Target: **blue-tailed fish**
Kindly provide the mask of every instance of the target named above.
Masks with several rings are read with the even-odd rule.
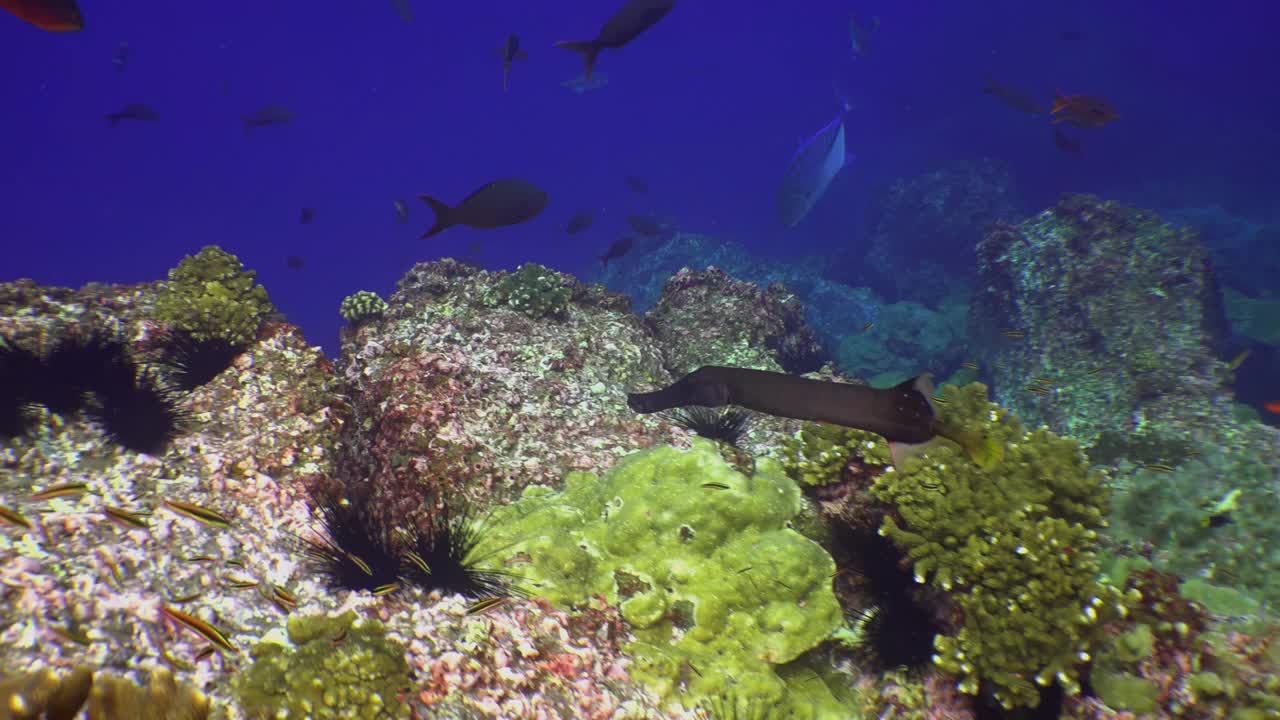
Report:
[[[829,123],[803,142],[797,149],[789,162],[777,195],[779,217],[782,223],[789,227],[797,225],[819,201],[833,180],[849,159],[847,152],[843,120],[850,107],[845,102],[842,111]]]

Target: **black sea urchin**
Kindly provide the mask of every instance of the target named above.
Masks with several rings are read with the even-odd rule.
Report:
[[[127,347],[122,340],[101,330],[93,330],[64,336],[41,358],[39,374],[33,387],[33,400],[43,404],[52,412],[67,416],[77,413],[85,406],[90,392],[111,388],[119,384],[114,375],[129,367]]]
[[[0,337],[0,437],[15,437],[26,434],[33,424],[29,406],[33,401],[31,394],[40,370],[39,358],[30,351],[13,344],[6,338]]]
[[[738,446],[750,426],[752,414],[739,408],[730,408],[720,409],[697,406],[679,408],[669,413],[669,417],[678,425],[702,437],[722,442],[734,447]]]
[[[391,531],[373,510],[368,493],[359,491],[346,493],[323,491],[312,494],[312,500],[324,530],[314,538],[304,538],[306,552],[320,572],[327,576],[331,589],[381,591],[394,588],[400,580],[401,563],[399,550]]]
[[[910,572],[901,565],[902,554],[892,542],[874,532],[845,531],[837,539],[843,550],[851,554],[852,571],[861,577],[861,589],[871,603],[864,615],[863,646],[875,666],[882,671],[903,667],[912,670],[926,667],[931,661],[934,650],[934,639],[941,629],[931,609],[920,605],[915,598],[916,584]]]
[[[150,368],[136,369],[132,361],[127,359],[109,369],[104,376],[110,380],[95,389],[96,403],[89,408],[89,415],[97,421],[108,438],[126,449],[153,455],[161,455],[181,432],[187,417],[177,405],[178,396],[171,388],[163,384]]]
[[[236,357],[246,349],[223,338],[209,338],[197,339],[189,332],[173,330],[166,333],[162,338],[159,364],[166,368],[168,377],[175,387],[184,391],[189,391],[205,385],[231,366]]]
[[[474,517],[469,505],[459,500],[438,505],[431,514],[428,526],[412,531],[407,542],[405,575],[407,580],[427,590],[436,590],[444,594],[458,593],[475,600],[525,595],[526,593],[515,585],[514,578],[510,573],[484,567],[483,563],[490,554],[480,554],[478,550],[484,531],[484,523]]]

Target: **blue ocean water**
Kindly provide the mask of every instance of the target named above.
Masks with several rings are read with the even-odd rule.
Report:
[[[1269,28],[1272,12],[1259,3],[973,3],[730,2],[681,0],[665,19],[620,51],[604,51],[597,68],[608,84],[580,95],[561,85],[582,73],[580,58],[552,43],[593,37],[615,4],[581,1],[442,3],[408,0],[414,19],[406,23],[389,0],[360,3],[265,2],[242,5],[83,1],[85,28],[77,33],[48,33],[0,13],[2,132],[0,231],[5,252],[0,278],[32,277],[44,284],[150,281],[205,244],[220,244],[257,271],[276,304],[316,342],[335,350],[340,298],[361,288],[387,294],[412,262],[463,255],[496,269],[531,261],[589,276],[632,212],[669,217],[683,230],[727,237],[764,256],[859,251],[866,202],[876,188],[954,161],[993,157],[1009,165],[1028,214],[1050,205],[1061,192],[1089,192],[1148,205],[1220,206],[1262,219],[1276,210],[1280,98],[1267,90],[1266,73],[1280,66]],[[840,105],[834,87],[854,105],[846,120],[848,147],[857,155],[804,223],[787,229],[778,219],[773,195],[797,143],[831,120]],[[485,182],[504,177],[528,178],[550,193],[549,208],[531,223],[489,232],[458,227],[426,242],[417,239],[432,223],[419,192],[455,202]],[[980,92],[987,78],[1022,90],[1047,107],[1056,89],[1105,97],[1122,117],[1104,128],[1070,132],[1084,142],[1084,158],[1055,148],[1046,115],[1027,116]],[[239,116],[278,104],[297,114],[292,124],[244,131]],[[499,45],[514,32],[528,52],[503,93]],[[855,56],[848,29],[848,13],[880,20],[868,53]],[[132,103],[146,103],[160,120],[112,125],[103,117]],[[566,237],[563,224],[581,210],[596,214],[589,231]],[[410,198],[410,222],[398,224],[393,199]],[[651,190],[634,194],[623,181],[629,174],[643,179]],[[130,48],[122,71],[112,62],[122,41]],[[303,270],[288,269],[287,256],[305,258]],[[298,222],[303,207],[316,209],[310,224]]]

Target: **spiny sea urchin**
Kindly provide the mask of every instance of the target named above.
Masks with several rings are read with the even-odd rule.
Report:
[[[159,364],[165,368],[167,376],[174,387],[184,391],[191,391],[208,383],[228,368],[246,348],[221,337],[196,337],[190,332],[179,330],[170,330],[161,337]]]
[[[113,387],[117,381],[111,376],[127,366],[128,351],[124,342],[118,336],[97,329],[74,332],[64,336],[40,358],[39,370],[33,384],[32,400],[42,404],[52,412],[68,417],[83,409],[91,392]]]
[[[668,413],[670,419],[678,425],[703,437],[737,447],[750,427],[752,417],[750,413],[738,408],[713,408],[697,406],[679,408]]]
[[[129,450],[159,456],[180,433],[188,417],[178,406],[178,396],[173,389],[164,384],[150,367],[138,368],[127,358],[111,368],[105,375],[110,380],[95,389],[96,402],[89,407],[88,414],[97,421],[105,435],[112,441]]]
[[[874,667],[881,671],[904,667],[911,671],[930,665],[934,650],[934,638],[942,630],[932,610],[919,604],[915,594],[917,586],[911,574],[900,562],[902,554],[892,542],[874,532],[846,530],[837,533],[835,541],[848,556],[851,567],[845,568],[858,577],[860,593],[867,599],[869,606],[863,613],[862,645]]]
[[[15,437],[23,435],[31,429],[33,422],[29,406],[33,402],[31,391],[39,374],[39,358],[33,353],[12,343],[4,337],[0,337],[0,437]]]
[[[479,548],[485,526],[484,521],[476,518],[469,505],[460,500],[436,503],[426,527],[411,531],[407,540],[405,578],[426,590],[436,590],[444,594],[457,593],[475,600],[526,595],[517,585],[513,575],[504,571],[485,567],[484,563],[493,553],[480,553]]]
[[[399,548],[391,531],[374,511],[368,492],[359,489],[345,491],[324,490],[312,493],[312,500],[324,531],[313,538],[304,538],[306,552],[316,567],[328,578],[331,589],[378,591],[394,588],[401,578],[401,562]]]

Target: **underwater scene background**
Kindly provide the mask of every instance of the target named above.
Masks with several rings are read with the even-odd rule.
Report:
[[[719,0],[434,4],[413,0],[320,4],[285,0],[234,7],[62,0],[0,0],[5,189],[0,220],[0,718],[994,718],[1280,718],[1280,183],[1280,105],[1266,78],[1280,63],[1268,7],[1254,3],[736,3]]]

